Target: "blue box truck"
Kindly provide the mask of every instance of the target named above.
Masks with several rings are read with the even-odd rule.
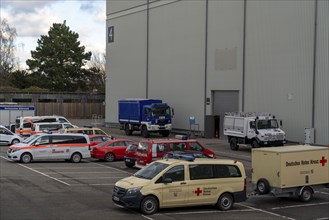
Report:
[[[126,135],[131,135],[133,131],[141,131],[141,135],[145,138],[149,137],[151,133],[160,133],[164,137],[168,137],[172,128],[173,109],[170,106],[158,99],[123,99],[118,101],[118,114],[120,126],[120,129],[125,131]]]

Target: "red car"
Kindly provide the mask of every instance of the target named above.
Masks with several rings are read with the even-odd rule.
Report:
[[[128,139],[119,138],[117,139],[110,140],[101,143],[92,147],[91,154],[92,157],[110,162],[115,161],[113,160],[123,159],[124,157],[127,146],[133,143],[133,141]]]
[[[129,145],[126,149],[124,158],[125,164],[126,166],[130,168],[134,166],[135,166],[136,156],[137,149],[138,145],[138,143],[133,143]]]
[[[191,139],[146,139],[140,141],[137,146],[137,148],[135,143],[131,147],[127,148],[124,159],[127,167],[131,167],[134,166],[138,168],[142,168],[153,161],[163,158],[165,154],[169,152],[186,151],[191,153],[196,157],[202,157],[202,156],[210,158],[216,158],[216,153],[206,148],[200,143],[197,140]]]
[[[90,142],[90,146],[94,146],[98,144],[112,139],[112,137],[107,135],[99,134],[95,134],[97,135],[89,135]]]

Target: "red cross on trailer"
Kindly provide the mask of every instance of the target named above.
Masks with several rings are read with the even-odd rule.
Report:
[[[328,162],[327,161],[323,155],[322,158],[320,161],[320,163],[323,165],[321,166],[326,166],[324,165]]]
[[[194,191],[195,194],[197,194],[197,196],[200,196],[198,195],[202,193],[202,191],[198,186],[197,190]]]

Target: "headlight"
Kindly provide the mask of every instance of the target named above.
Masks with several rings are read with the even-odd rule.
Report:
[[[137,187],[129,189],[128,188],[127,195],[132,195],[137,193],[141,191],[140,190],[143,188],[141,187]]]
[[[12,153],[15,152],[20,151],[18,150],[22,150],[19,148],[14,148],[13,150],[12,148]]]

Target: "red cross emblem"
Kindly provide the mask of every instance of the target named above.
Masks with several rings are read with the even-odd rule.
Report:
[[[195,193],[195,195],[196,193],[198,197],[202,192],[203,191],[199,188],[196,188],[198,189],[194,191]]]
[[[323,165],[321,166],[326,166],[324,165],[328,162],[327,161],[323,155],[322,158],[320,161],[320,163]]]

